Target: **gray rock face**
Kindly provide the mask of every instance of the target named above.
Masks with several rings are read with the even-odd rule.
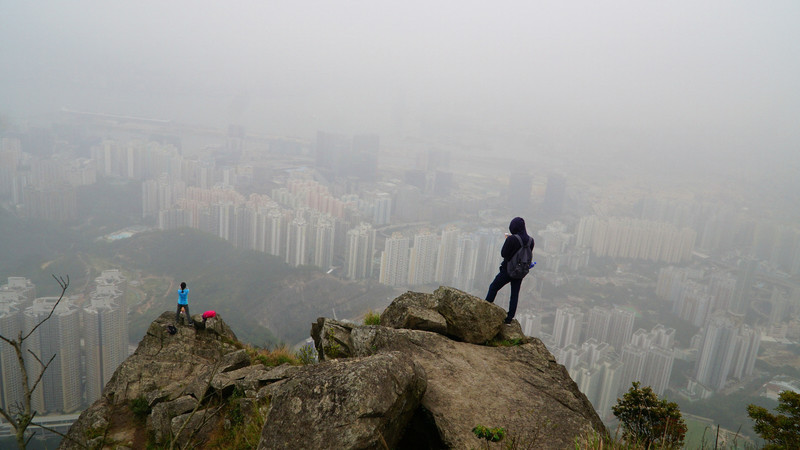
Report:
[[[444,448],[477,448],[480,443],[470,430],[477,425],[492,427],[502,426],[525,448],[547,448],[560,449],[572,446],[575,437],[593,430],[604,432],[605,428],[592,406],[573,381],[563,366],[558,364],[540,341],[534,338],[528,344],[505,347],[489,347],[454,341],[434,333],[412,330],[398,330],[382,327],[360,327],[352,330],[351,339],[355,355],[381,354],[386,351],[404,353],[424,368],[427,378],[427,387],[417,418],[422,415],[423,426],[417,426],[414,432],[425,442],[437,442]],[[404,439],[415,438],[409,434]]]
[[[424,372],[407,356],[398,352],[387,352],[366,358],[340,359],[305,367],[291,378],[270,386],[271,400],[259,449],[305,449],[320,448],[373,449],[396,448],[406,425],[417,408],[426,386]]]
[[[232,373],[250,364],[248,353],[235,347],[238,342],[234,333],[219,316],[206,329],[200,330],[187,326],[177,326],[177,333],[173,335],[167,332],[167,325],[173,324],[175,312],[165,312],[151,324],[137,349],[115,372],[103,391],[103,396],[82,413],[61,443],[60,448],[84,448],[79,444],[88,442],[88,437],[109,430],[108,440],[113,436],[118,445],[133,446],[136,433],[132,430],[118,430],[126,420],[137,424],[133,417],[130,401],[142,399],[152,409],[146,420],[148,431],[140,433],[145,439],[150,432],[160,440],[169,436],[174,417],[192,410],[198,401],[203,401],[209,391],[212,375]]]

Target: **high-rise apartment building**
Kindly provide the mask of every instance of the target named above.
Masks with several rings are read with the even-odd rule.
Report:
[[[330,216],[319,219],[314,228],[314,233],[315,237],[314,241],[313,264],[316,266],[326,270],[333,265],[335,229],[334,224],[334,219]]]
[[[358,279],[371,278],[373,274],[373,259],[376,231],[368,223],[361,223],[360,225],[352,229],[347,232],[346,277],[352,279]]]
[[[447,226],[441,233],[440,243],[437,261],[436,276],[436,281],[445,285],[452,285],[455,277],[457,252],[459,239],[461,230],[454,226]]]
[[[580,341],[581,331],[584,316],[579,307],[559,307],[556,312],[553,335],[553,340],[558,348],[563,348],[571,344],[578,345]]]
[[[455,265],[455,269],[453,283],[453,287],[466,291],[471,291],[474,285],[479,252],[478,245],[478,240],[473,236],[469,234],[463,234],[459,236],[456,250]]]
[[[439,245],[437,236],[429,232],[424,232],[416,235],[415,234],[413,247],[410,252],[409,265],[409,285],[421,285],[433,283],[436,279],[436,267]]]
[[[41,399],[36,392],[35,404],[42,400],[40,411],[69,413],[77,410],[82,406],[80,334],[81,330],[78,308],[65,297],[53,311],[57,297],[36,298],[32,306],[25,309],[23,320],[25,328],[29,330],[45,319],[52,309],[53,315],[33,332],[26,342],[25,350],[35,354],[40,361],[52,361],[43,375],[37,390],[41,390]],[[32,359],[25,364],[30,378],[38,377],[41,372],[41,366]]]
[[[385,249],[382,253],[379,280],[380,283],[391,286],[404,286],[408,280],[409,258],[409,247],[410,239],[399,233],[395,233],[385,241]]]
[[[22,401],[24,397],[24,391],[22,387],[22,378],[18,363],[17,355],[13,347],[3,342],[0,345],[0,407],[8,411],[10,405],[14,405]],[[21,321],[20,316],[20,306],[21,302],[17,299],[13,301],[7,297],[6,300],[0,299],[0,329],[5,336],[13,338],[17,337],[20,330]]]
[[[618,352],[622,349],[624,345],[628,344],[632,335],[635,316],[635,312],[618,307],[614,307],[611,312],[608,333],[608,338],[607,342]]]
[[[307,255],[308,225],[305,219],[301,217],[296,217],[289,225],[287,232],[287,244],[286,263],[295,267],[307,264]]]
[[[735,325],[731,319],[721,316],[713,316],[706,326],[696,365],[695,379],[707,388],[715,391],[724,387],[735,355],[737,330]]]

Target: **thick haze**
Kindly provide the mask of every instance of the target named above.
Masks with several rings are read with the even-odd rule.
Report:
[[[67,108],[75,110],[151,117],[223,127],[230,123],[244,124],[248,131],[311,137],[317,129],[347,133],[378,132],[385,142],[404,136],[515,136],[526,145],[586,152],[662,152],[739,160],[787,159],[797,165],[800,147],[800,1],[743,2],[417,2],[328,2],[92,1],[24,2],[0,0],[0,113],[16,119]]]

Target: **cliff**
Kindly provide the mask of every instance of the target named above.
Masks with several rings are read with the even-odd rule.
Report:
[[[588,400],[538,339],[523,336],[517,322],[504,326],[505,310],[452,288],[440,287],[433,295],[409,292],[395,299],[381,316],[381,325],[361,326],[320,317],[310,330],[321,361],[317,364],[266,366],[242,345],[220,317],[209,321],[207,328],[179,326],[176,335],[166,331],[175,313],[164,313],[152,323],[135,353],[118,368],[99,400],[83,413],[62,442],[61,448],[129,448],[160,447],[288,448],[474,448],[482,444],[471,431],[475,426],[504,427],[507,441],[514,441],[518,448],[564,448],[573,446],[576,438],[606,430]]]

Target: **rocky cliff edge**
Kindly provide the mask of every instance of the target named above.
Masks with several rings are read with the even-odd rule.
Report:
[[[175,313],[166,312],[153,322],[135,352],[116,371],[99,399],[83,413],[64,439],[60,448],[215,448],[297,449],[302,448],[414,449],[477,448],[483,443],[471,432],[476,426],[501,427],[506,431],[505,442],[515,442],[517,448],[573,448],[575,439],[606,430],[585,396],[539,340],[523,336],[517,321],[504,325],[504,309],[452,288],[442,286],[432,294],[408,292],[395,299],[381,315],[380,325],[356,325],[320,317],[310,330],[320,359],[319,364],[266,366],[241,344],[219,315],[203,328],[197,320],[194,327],[178,326],[175,335],[167,332]]]

